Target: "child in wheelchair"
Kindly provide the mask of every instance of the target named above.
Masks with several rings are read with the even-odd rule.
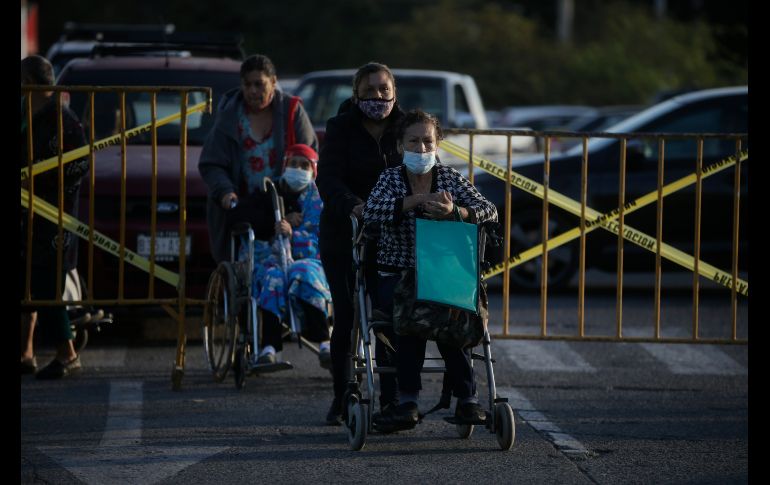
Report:
[[[322,202],[314,182],[318,155],[312,148],[304,144],[295,144],[288,147],[285,152],[283,173],[276,186],[267,179],[264,192],[275,189],[284,209],[270,207],[272,203],[263,198],[259,204],[248,200],[231,211],[231,221],[248,222],[255,226],[254,259],[250,294],[256,299],[261,318],[262,345],[257,358],[257,364],[276,364],[276,354],[283,349],[284,324],[289,327],[292,317],[298,323],[302,336],[311,341],[319,343],[319,360],[322,367],[329,368],[331,360],[329,350],[329,323],[331,312],[331,295],[319,257],[318,244],[318,231]],[[237,260],[248,258],[248,246],[244,238],[239,246]],[[276,218],[272,214],[282,214]],[[281,254],[284,250],[285,261]]]

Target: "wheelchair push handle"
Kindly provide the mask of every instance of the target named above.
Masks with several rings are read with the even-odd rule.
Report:
[[[284,219],[284,209],[283,200],[279,195],[274,183],[268,176],[263,179],[263,189],[270,194],[276,224]],[[284,283],[288,289],[288,263],[291,253],[289,242],[283,235],[278,234],[277,237],[280,248],[281,268],[284,275]],[[289,320],[292,337],[296,336],[299,346],[302,347],[302,340],[300,337],[300,330],[297,324],[293,309],[289,300],[288,305]]]
[[[263,182],[263,187],[264,191],[270,195],[273,209],[274,213],[275,222],[280,222],[283,218],[283,203],[282,199],[279,195],[275,185],[269,177],[264,177]]]

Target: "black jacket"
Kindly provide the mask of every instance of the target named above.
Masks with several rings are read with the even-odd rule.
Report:
[[[350,252],[351,230],[350,214],[354,206],[365,202],[376,183],[381,172],[388,168],[402,164],[402,155],[397,151],[396,127],[405,114],[396,103],[389,116],[390,124],[383,134],[379,144],[363,126],[364,115],[356,105],[350,105],[349,109],[328,120],[323,146],[319,155],[317,184],[324,206],[321,214],[319,242],[322,252]]]

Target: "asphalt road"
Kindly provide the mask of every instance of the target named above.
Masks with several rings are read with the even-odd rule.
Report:
[[[350,451],[343,427],[327,427],[322,422],[331,397],[331,379],[312,353],[287,342],[283,357],[295,364],[294,370],[247,378],[245,389],[237,391],[231,378],[215,384],[205,366],[201,347],[193,341],[188,348],[182,391],[171,391],[170,375],[175,352],[174,346],[126,346],[117,341],[101,346],[97,335],[82,354],[84,372],[76,378],[46,383],[27,376],[21,378],[20,483],[344,483],[364,481],[368,483],[616,483],[746,483],[748,479],[748,347],[741,345],[668,344],[498,340],[492,343],[498,394],[508,397],[515,414],[516,438],[512,451],[501,452],[493,435],[479,427],[464,441],[439,413],[427,417],[415,430],[389,435],[370,434],[362,452]],[[673,335],[684,330],[671,330],[680,319],[685,332],[691,324],[691,296],[685,293],[667,299],[662,325]],[[700,310],[705,332],[721,333],[729,322],[729,304],[721,293],[706,298],[710,306]],[[531,296],[517,296],[511,302],[512,318],[525,330],[539,329],[539,301]],[[593,295],[590,323],[597,332],[614,328],[614,294]],[[566,332],[574,328],[574,303],[571,295],[550,297],[552,330]],[[652,306],[644,293],[625,301],[624,322],[646,333]],[[425,411],[437,401],[440,384],[437,375],[425,375],[420,407]],[[486,396],[486,374],[477,366],[480,395]],[[747,327],[747,311],[741,306],[738,321]],[[493,333],[500,333],[499,317],[493,312]],[[40,350],[39,362],[51,357],[50,351]]]

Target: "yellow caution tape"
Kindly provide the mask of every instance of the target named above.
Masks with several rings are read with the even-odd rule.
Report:
[[[58,219],[59,213],[58,209],[38,196],[33,198],[33,209],[35,213],[58,225]],[[62,221],[63,228],[86,240],[89,240],[89,226],[67,214],[63,214]],[[120,247],[118,243],[94,230],[94,244],[115,256],[120,257]],[[124,247],[125,261],[149,273],[150,261]],[[156,277],[178,289],[179,275],[155,264],[154,268]],[[29,191],[21,188],[21,203],[23,207],[28,208]]]
[[[37,175],[41,173],[58,167],[59,159],[58,155],[36,163],[32,167],[32,176]],[[84,146],[64,153],[62,157],[63,165],[89,155],[90,151],[90,145]],[[94,142],[94,150],[100,150],[109,146],[119,144],[121,140],[121,134],[117,134]],[[127,140],[144,133],[151,131],[152,123],[147,123],[126,131],[125,136]],[[156,126],[159,127],[168,124],[181,118],[181,112],[178,112],[160,119],[156,120]],[[202,102],[187,108],[187,114],[188,116],[194,113],[204,111],[207,107],[207,102]],[[21,181],[28,179],[29,167],[25,167],[21,169]]]
[[[619,210],[615,209],[609,213],[603,214],[586,206],[586,233],[600,226],[617,235],[619,231],[619,224],[615,221],[619,216]],[[661,242],[661,255],[691,271],[695,270],[695,261],[693,257],[667,244]],[[721,285],[732,288],[732,276],[727,272],[722,271],[707,263],[699,261],[698,268],[699,274]],[[655,238],[624,224],[624,238],[653,252],[657,250],[657,242]],[[544,186],[511,171],[511,184],[543,199],[544,195]],[[579,216],[581,204],[549,188],[549,201],[561,208]],[[511,257],[510,262],[512,268],[543,254],[543,243]],[[474,155],[473,163],[492,175],[505,181],[505,168]],[[657,201],[657,190],[626,204],[624,210],[626,214]],[[549,250],[564,244],[580,236],[580,228],[577,227],[547,241]],[[702,174],[704,178],[736,164],[736,157],[732,156],[703,168]],[[666,196],[696,182],[696,174],[691,174],[664,187],[663,192]],[[467,159],[469,154],[466,149],[444,139],[439,147],[452,154]],[[736,291],[748,297],[748,283],[740,279],[736,279]],[[500,263],[483,274],[486,278],[504,272],[504,264]],[[739,158],[742,162],[748,158],[748,151],[742,151]]]

